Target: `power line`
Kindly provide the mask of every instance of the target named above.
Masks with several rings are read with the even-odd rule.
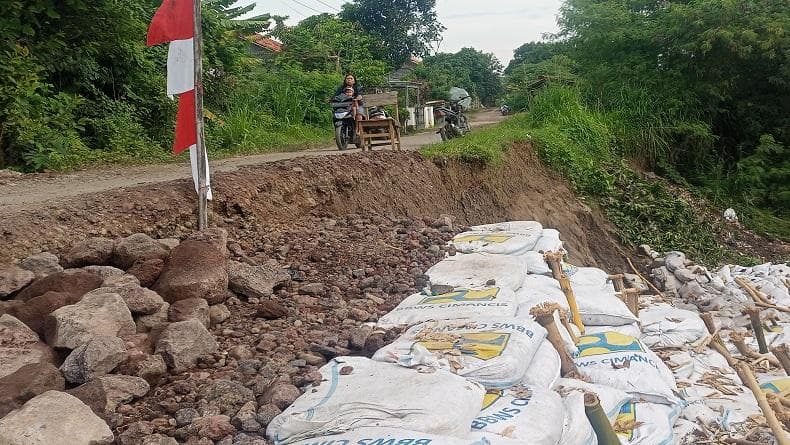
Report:
[[[322,0],[314,0],[317,2],[335,11],[339,12],[341,10],[336,7],[329,4]]]
[[[287,8],[303,18],[305,18],[308,16],[294,8],[290,5],[284,0],[279,0],[281,4],[282,4]]]
[[[315,12],[319,14],[323,14],[325,12],[316,9],[310,6],[305,4],[298,0],[291,0],[294,2],[302,6]]]

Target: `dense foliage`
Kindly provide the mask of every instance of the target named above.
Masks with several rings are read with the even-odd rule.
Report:
[[[414,71],[414,77],[425,82],[428,87],[427,96],[433,99],[445,99],[451,87],[460,87],[465,89],[474,97],[480,100],[482,104],[489,106],[495,105],[501,93],[502,87],[501,81],[502,65],[494,55],[470,48],[464,48],[455,54],[442,53],[427,57],[423,61]]]
[[[723,204],[743,208],[743,204],[769,208],[774,214],[787,216],[790,211],[790,32],[790,10],[787,3],[756,0],[697,0],[693,1],[621,0],[566,0],[559,16],[560,31],[552,42],[526,44],[517,50],[516,57],[507,70],[506,88],[509,101],[522,110],[529,108],[530,98],[547,84],[578,85],[587,105],[599,110],[612,127],[619,154],[631,157],[682,182],[687,181]]]
[[[377,57],[388,62],[390,66],[399,67],[413,56],[428,56],[431,52],[432,44],[440,40],[441,33],[445,29],[437,19],[436,10],[436,0],[354,0],[350,3],[344,4],[339,16],[343,20],[357,24],[374,38],[372,49]]]

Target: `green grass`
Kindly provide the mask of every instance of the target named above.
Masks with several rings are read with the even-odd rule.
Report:
[[[421,153],[430,158],[443,158],[483,164],[496,167],[515,143],[528,142],[535,148],[541,160],[565,176],[577,192],[602,209],[625,244],[633,246],[648,244],[659,251],[682,250],[697,261],[709,264],[736,262],[740,264],[754,264],[758,259],[728,249],[719,243],[717,235],[724,232],[724,228],[710,226],[692,205],[666,187],[662,182],[644,179],[627,165],[623,157],[619,135],[629,135],[628,143],[635,143],[635,131],[626,127],[634,124],[632,120],[623,121],[610,114],[605,115],[585,107],[578,92],[568,87],[550,87],[533,98],[529,113],[517,115],[501,124],[474,132],[462,138],[424,148]],[[758,213],[745,212],[742,219],[750,226],[764,226],[762,231],[781,237],[788,229],[788,221]],[[639,137],[652,137],[650,133]]]

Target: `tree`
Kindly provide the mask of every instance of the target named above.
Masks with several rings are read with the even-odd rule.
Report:
[[[430,88],[429,96],[436,98],[446,98],[450,88],[455,86],[464,88],[486,105],[494,105],[501,92],[502,86],[501,79],[502,65],[493,54],[480,51],[473,48],[464,48],[455,54],[441,53],[424,59],[422,65],[415,70],[415,75],[427,82]]]
[[[536,42],[532,41],[524,44],[514,51],[514,57],[510,62],[505,70],[505,74],[510,73],[516,66],[524,64],[536,64],[549,59],[555,56],[563,53],[564,49],[561,42],[557,41],[547,42]]]
[[[303,70],[342,73],[351,72],[363,80],[365,85],[376,85],[381,83],[387,70],[386,62],[374,59],[370,49],[373,45],[374,39],[370,36],[355,23],[345,21],[329,14],[322,14],[306,18],[294,27],[279,27],[274,33],[284,44],[283,52],[277,57],[278,63],[299,67]]]
[[[344,20],[356,23],[377,39],[373,48],[375,56],[386,61],[393,67],[399,67],[413,56],[423,57],[430,54],[432,43],[439,41],[442,32],[445,28],[439,23],[435,9],[436,0],[353,0],[353,2],[344,4],[339,15]]]

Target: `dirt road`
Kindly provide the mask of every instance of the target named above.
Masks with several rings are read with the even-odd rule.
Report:
[[[188,178],[190,174],[188,165],[186,161],[181,163],[120,167],[110,167],[101,169],[85,170],[67,174],[36,174],[7,178],[0,178],[0,212],[9,212],[27,209],[48,201],[116,189]],[[357,152],[359,150],[350,150],[339,153],[333,145],[320,148],[294,152],[272,153],[230,158],[212,161],[211,167],[212,173],[235,171],[241,167],[302,157],[331,156]],[[440,142],[439,136],[433,132],[427,132],[402,137],[402,147],[407,150],[414,150],[433,143]],[[472,126],[477,128],[499,122],[503,119],[497,109],[484,111],[471,115]]]

